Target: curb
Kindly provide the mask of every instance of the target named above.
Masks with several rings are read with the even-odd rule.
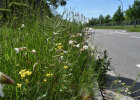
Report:
[[[94,95],[93,99],[94,97],[94,100],[103,100],[103,97],[99,87],[97,82],[95,82],[95,87],[93,89]],[[94,92],[95,91],[97,92]]]
[[[111,86],[113,82],[114,81],[118,79],[114,72],[115,71],[110,70],[112,71],[109,71],[106,73],[107,77],[106,75],[107,80],[105,84],[107,85],[107,89],[104,89],[103,92],[103,96],[107,97],[108,98],[104,100],[110,100],[108,99],[115,100],[136,100],[132,98],[133,97],[128,96],[123,93],[121,94],[117,92],[113,91],[113,89],[110,89]],[[122,86],[121,87],[118,83],[117,86],[114,88],[121,88]]]
[[[103,96],[100,89],[97,81],[96,80],[95,85],[93,88],[94,98],[93,96],[94,100],[104,100],[103,97]],[[92,46],[92,33],[90,32],[89,31],[90,35],[89,33],[89,38],[86,38],[89,48],[90,46],[92,50],[93,49],[95,48]]]

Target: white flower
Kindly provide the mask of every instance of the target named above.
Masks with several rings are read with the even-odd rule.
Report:
[[[22,23],[21,28],[24,28],[26,26],[23,24]]]
[[[74,36],[76,35],[71,35],[72,38],[76,37]]]
[[[28,53],[23,53],[23,56],[26,56],[27,54]]]
[[[79,33],[76,35],[81,37],[82,35],[82,33]]]
[[[3,97],[4,97],[3,88],[4,88],[4,84],[0,84],[0,96]]]
[[[100,55],[99,52],[96,56],[96,59],[99,59]]]
[[[17,29],[20,30],[20,28]]]
[[[33,48],[32,53],[36,53],[36,52]]]
[[[89,31],[92,31],[92,28],[89,28]]]
[[[67,51],[63,51],[63,53],[67,54],[69,52]]]
[[[61,60],[63,61],[63,56],[61,56],[60,59]]]
[[[21,47],[26,50],[28,48],[25,47]]]
[[[21,48],[17,48],[22,51],[22,50],[26,50],[28,48],[24,47],[19,47]]]
[[[80,44],[77,44],[76,47],[79,48],[80,46]]]
[[[85,45],[84,44],[83,49],[87,50],[88,48],[89,47]]]
[[[28,33],[26,33],[26,36],[28,36]]]
[[[52,33],[55,35],[59,34],[60,33],[54,32]]]
[[[117,81],[120,83],[123,81],[119,80]]]
[[[14,48],[17,54],[19,53],[19,48]]]
[[[128,92],[130,90],[127,88],[126,87],[125,92]]]
[[[72,40],[69,40],[69,43],[70,45],[74,43],[73,42]]]

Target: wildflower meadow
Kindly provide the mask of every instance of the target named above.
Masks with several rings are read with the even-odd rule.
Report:
[[[53,16],[48,16],[47,13],[41,10],[37,11],[31,10],[33,12],[29,15],[28,12],[29,8],[25,4],[20,7],[20,12],[18,12],[19,9],[12,15],[8,13],[7,19],[3,18],[4,17],[2,14],[0,25],[0,72],[2,72],[9,76],[9,79],[12,84],[8,84],[2,83],[2,78],[0,78],[0,94],[4,93],[0,97],[1,100],[79,100],[87,100],[93,99],[95,91],[92,90],[95,85],[95,81],[102,82],[105,74],[108,69],[109,63],[106,53],[102,53],[96,60],[96,49],[91,49],[91,48],[86,41],[87,39],[86,37],[89,32],[84,30],[84,17],[80,15],[74,15],[73,11],[65,12],[61,15],[55,14],[57,13],[52,13]],[[14,6],[23,3],[12,3]],[[28,9],[22,9],[23,6],[27,7]]]

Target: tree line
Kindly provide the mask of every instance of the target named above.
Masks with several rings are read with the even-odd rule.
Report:
[[[54,16],[53,15],[51,8],[55,8],[54,9],[58,7],[58,6],[62,6],[66,5],[66,1],[68,0],[0,0],[0,22],[5,22],[3,23],[7,22],[14,23],[18,21],[21,21],[27,19],[28,16],[28,19],[33,19],[35,20],[38,16],[43,18],[43,14],[45,14],[50,17]]]
[[[102,25],[106,24],[109,25],[109,23],[113,23],[113,22],[117,24],[118,25],[123,24],[124,21],[132,21],[130,22],[135,23],[136,20],[140,20],[140,0],[134,0],[134,2],[131,6],[130,4],[129,7],[127,10],[123,11],[122,10],[121,6],[119,6],[117,10],[112,17],[108,14],[109,15],[103,16],[101,13],[100,16],[97,18],[91,18],[89,21],[88,25],[95,25],[99,24]]]

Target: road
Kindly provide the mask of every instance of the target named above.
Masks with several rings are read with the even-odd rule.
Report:
[[[93,41],[92,42],[93,46],[97,46],[97,49],[100,50],[107,50],[108,54],[109,52],[109,57],[112,58],[111,63],[111,68],[115,73],[118,76],[120,76],[120,79],[128,85],[131,85],[136,78],[136,77],[140,71],[140,32],[128,32],[125,30],[121,30],[99,29],[94,29],[91,31],[95,33],[95,34],[92,38]],[[134,91],[140,89],[140,75],[136,84],[133,90]],[[140,96],[140,92],[138,92],[131,95],[134,97],[139,96]],[[140,100],[140,98],[138,99]]]

